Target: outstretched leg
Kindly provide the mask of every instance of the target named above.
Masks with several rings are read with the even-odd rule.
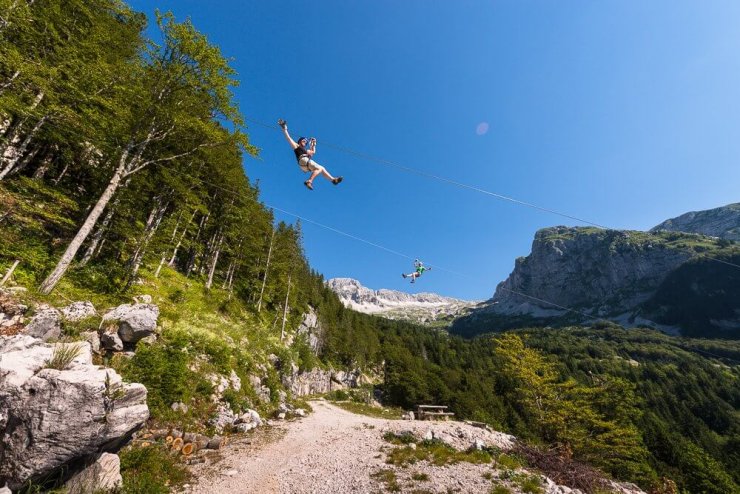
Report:
[[[322,175],[336,185],[337,184],[342,181],[342,177],[334,177],[330,174],[326,168],[312,160],[308,161],[308,167],[312,173],[308,181],[310,184],[320,174]]]

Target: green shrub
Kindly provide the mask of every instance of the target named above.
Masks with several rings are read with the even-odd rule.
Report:
[[[171,454],[161,446],[155,444],[147,447],[131,447],[125,448],[119,452],[123,482],[121,494],[168,494],[175,488],[185,483],[189,479],[189,474],[185,467],[178,461],[177,457]]]

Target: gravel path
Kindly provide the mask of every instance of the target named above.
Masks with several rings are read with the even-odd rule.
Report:
[[[261,428],[236,440],[220,451],[212,453],[206,463],[191,467],[196,481],[185,489],[186,493],[231,494],[310,494],[381,493],[390,491],[391,484],[371,475],[390,468],[399,492],[432,494],[456,492],[460,493],[489,494],[494,485],[506,486],[514,494],[522,492],[517,483],[511,480],[511,471],[498,470],[491,464],[473,464],[464,462],[438,467],[422,461],[408,467],[390,467],[385,461],[392,446],[381,437],[387,431],[400,432],[411,431],[419,438],[433,430],[435,436],[459,449],[466,449],[476,441],[507,450],[513,437],[497,432],[491,432],[460,422],[430,422],[377,419],[348,412],[323,400],[310,402],[314,412],[303,419],[285,422],[273,427]],[[578,492],[556,484],[541,476],[545,494],[567,494]],[[525,478],[532,474],[518,469]]]

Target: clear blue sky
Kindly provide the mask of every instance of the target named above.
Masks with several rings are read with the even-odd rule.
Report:
[[[405,173],[322,146],[322,140],[617,228],[644,229],[689,210],[705,209],[740,200],[740,1],[573,1],[569,2],[384,0],[371,1],[131,0],[132,7],[152,15],[155,8],[173,11],[180,20],[188,16],[233,62],[242,84],[235,94],[245,116],[272,123],[280,117],[287,119],[293,134],[318,137],[317,161],[346,180],[338,187],[317,179],[314,192],[307,191],[291,150],[278,132],[250,124],[249,136],[261,150],[261,162],[247,158],[244,165],[249,178],[260,181],[263,201],[471,278],[434,270],[410,286],[399,275],[410,268],[410,261],[306,223],[303,243],[312,266],[327,277],[355,277],[368,287],[433,292],[470,299],[487,299],[512,269],[516,257],[528,254],[534,232],[543,227],[576,222]],[[490,126],[483,136],[475,132],[482,121]],[[277,212],[278,219],[295,220]]]

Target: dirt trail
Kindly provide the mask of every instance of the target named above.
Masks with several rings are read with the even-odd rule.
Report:
[[[381,487],[370,477],[370,473],[385,466],[379,450],[383,443],[377,429],[382,427],[390,421],[353,414],[323,401],[311,402],[314,411],[302,420],[282,424],[269,432],[261,431],[245,440],[238,441],[220,452],[222,457],[220,461],[193,469],[198,481],[188,492],[233,494],[242,493],[328,493],[353,492],[360,493],[382,491]]]

